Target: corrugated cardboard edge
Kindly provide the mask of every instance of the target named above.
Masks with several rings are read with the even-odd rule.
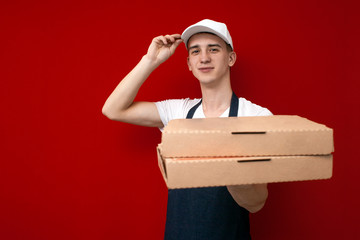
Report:
[[[322,180],[326,180],[331,178],[331,175],[330,177],[324,178],[315,178],[303,180],[290,180],[277,181],[267,182],[247,183],[243,183],[239,184],[237,183],[222,185],[202,185],[200,186],[196,185],[184,187],[169,187],[167,184],[168,189],[176,189],[193,188],[198,188],[215,187],[231,186],[242,185],[259,184],[279,183],[288,182],[298,182],[311,181]]]
[[[328,161],[323,165],[321,166],[321,170],[310,174],[310,176],[302,175],[298,177],[289,176],[289,174],[284,178],[276,178],[270,181],[261,181],[257,180],[245,181],[240,178],[233,182],[221,179],[220,180],[221,184],[206,184],[207,181],[196,179],[200,171],[193,169],[203,164],[208,165],[212,162],[224,162],[226,165],[226,161],[234,161],[234,159],[248,160],[260,159],[264,157],[232,158],[212,158],[204,160],[205,159],[200,160],[194,159],[189,160],[163,159],[159,150],[158,151],[158,156],[160,169],[167,186],[169,189],[186,188],[213,187],[219,186],[238,185],[266,183],[287,182],[304,181],[328,179],[332,177],[332,167],[333,162],[332,155],[319,156],[320,161]],[[304,160],[317,158],[317,156],[285,156],[280,158],[286,158],[290,162],[291,158]],[[187,171],[193,171],[191,179],[184,179],[179,182],[179,176],[183,174],[184,169]],[[277,156],[269,156],[269,158],[275,158],[279,159]],[[165,168],[169,168],[167,173]],[[245,178],[249,179],[249,175]]]
[[[227,134],[231,132],[232,131],[216,130],[167,130],[165,131],[164,129],[163,133],[170,134],[215,134],[213,133]],[[264,130],[266,132],[312,132],[331,131],[332,133],[333,129],[329,128],[325,128],[327,129],[284,129]]]
[[[160,151],[159,146],[155,149],[157,149],[158,165],[161,173],[166,184],[167,186],[168,184],[166,169],[165,163],[161,155]]]
[[[280,131],[284,130],[287,131],[291,130],[295,131],[308,130],[312,131],[323,130],[327,130],[332,129],[325,125],[297,115],[272,115],[270,116],[246,116],[227,118],[212,118],[178,119],[172,119],[165,127],[163,133],[177,132],[182,131],[201,131],[227,132],[235,130],[240,131],[255,131],[259,130],[264,131]],[[244,121],[246,121],[246,125],[244,125]],[[229,128],[230,124],[232,128]]]

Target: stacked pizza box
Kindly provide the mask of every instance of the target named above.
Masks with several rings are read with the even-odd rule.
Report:
[[[169,189],[176,188],[186,188],[220,186],[277,182],[327,179],[332,176],[333,159],[332,154],[334,150],[333,137],[333,130],[323,125],[298,116],[275,115],[274,116],[191,119],[179,119],[170,121],[163,131],[162,136],[162,142],[157,146],[159,166],[165,181]]]

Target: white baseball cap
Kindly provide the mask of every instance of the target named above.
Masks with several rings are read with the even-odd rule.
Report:
[[[210,33],[214,34],[223,39],[226,43],[230,45],[232,49],[234,49],[232,39],[228,30],[226,24],[207,19],[205,19],[192,25],[185,29],[186,30],[182,33],[181,37],[184,41],[186,47],[187,49],[188,40],[195,34],[204,32],[206,33]]]

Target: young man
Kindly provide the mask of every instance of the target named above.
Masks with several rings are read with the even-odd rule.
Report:
[[[108,98],[103,108],[103,112],[109,119],[145,126],[163,128],[170,120],[178,118],[191,118],[249,116],[260,116],[271,115],[270,111],[235,95],[232,90],[230,82],[230,68],[236,63],[236,55],[230,34],[225,24],[205,19],[187,28],[182,35],[176,34],[156,37],[152,40],[147,53],[136,66],[119,84]],[[165,239],[184,239],[188,240],[195,239],[201,240],[220,239],[250,239],[249,226],[249,212],[255,212],[261,209],[265,203],[268,193],[266,184],[219,187],[169,190]],[[202,99],[188,99],[168,100],[154,103],[150,102],[134,102],[134,99],[140,88],[151,72],[172,55],[181,42],[184,42],[188,52],[188,68],[198,80],[201,88]]]

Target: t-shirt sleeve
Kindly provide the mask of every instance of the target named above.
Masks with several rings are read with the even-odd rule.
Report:
[[[273,115],[272,112],[271,112],[267,109],[263,109],[265,110],[260,111],[258,115],[256,116],[269,116]]]
[[[187,113],[191,107],[195,105],[199,100],[200,99],[189,100],[191,99],[188,98],[184,99],[179,99],[167,100],[156,102],[155,103],[156,106],[158,110],[162,123],[166,126],[170,120],[177,119],[182,119],[186,118]]]
[[[247,100],[243,98],[240,98],[239,101],[239,112],[238,116],[267,116],[274,115],[266,108],[262,107]]]

